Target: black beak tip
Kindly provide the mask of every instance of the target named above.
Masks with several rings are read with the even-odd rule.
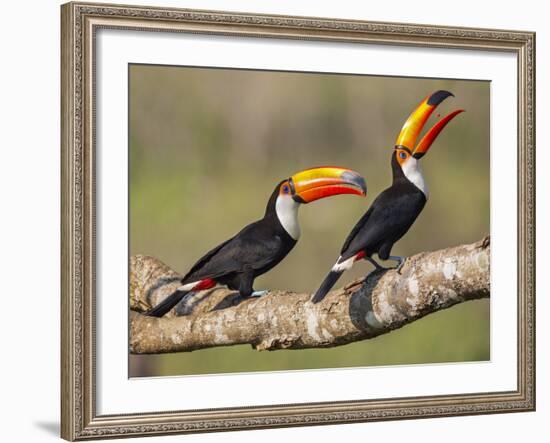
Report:
[[[360,175],[350,171],[345,171],[344,173],[343,171],[341,178],[353,184],[362,190],[365,195],[366,195],[367,191],[367,186],[364,178]]]
[[[361,177],[359,185],[362,190],[364,195],[368,194],[367,193],[367,186],[365,181],[363,177]]]
[[[427,102],[428,105],[435,106],[439,105],[439,104],[447,98],[451,96],[454,97],[454,96],[455,95],[448,91],[444,90],[438,90],[430,96]]]

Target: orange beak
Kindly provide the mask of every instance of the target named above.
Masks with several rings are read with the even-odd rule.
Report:
[[[308,169],[297,173],[290,178],[289,181],[292,191],[292,195],[294,200],[301,203],[309,203],[319,199],[342,194],[351,194],[365,196],[367,191],[365,180],[361,175],[350,169],[328,166]]]
[[[447,98],[454,95],[447,91],[439,90],[424,99],[411,114],[405,123],[395,143],[396,147],[401,147],[407,149],[414,157],[418,159],[424,156],[445,126],[456,116],[465,110],[461,109],[453,112],[442,119],[428,131],[415,148],[416,142],[421,131],[429,118],[437,106]]]

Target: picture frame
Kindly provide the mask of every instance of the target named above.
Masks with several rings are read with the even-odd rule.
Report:
[[[61,385],[61,436],[69,441],[113,437],[122,437],[361,422],[369,421],[529,411],[535,410],[535,34],[530,32],[394,23],[368,22],[334,19],[280,16],[72,2],[61,7],[62,35],[61,47],[62,113],[61,117],[62,163],[62,220]],[[97,33],[102,30],[112,30],[122,33],[160,33],[291,42],[318,42],[335,44],[378,45],[389,50],[394,47],[421,48],[428,50],[469,50],[496,54],[505,53],[515,56],[517,71],[517,291],[512,291],[517,303],[517,366],[516,389],[448,394],[310,402],[291,402],[273,405],[262,404],[234,407],[205,407],[176,410],[169,406],[164,410],[137,413],[132,410],[98,415],[97,350],[97,254],[101,239],[97,230],[97,211],[101,204],[97,199],[96,189],[102,179],[102,171],[98,171],[96,109],[98,81],[97,64]]]

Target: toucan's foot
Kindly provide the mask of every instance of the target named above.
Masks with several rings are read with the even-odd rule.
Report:
[[[261,290],[259,291],[255,291],[251,293],[250,297],[260,297],[265,295],[270,291],[268,290]]]
[[[365,259],[370,262],[374,267],[375,265],[375,271],[381,270],[385,270],[389,269],[382,266],[371,257],[367,256],[365,256]]]
[[[406,257],[396,256],[391,256],[387,258],[389,259],[387,260],[392,260],[397,262],[397,266],[394,269],[400,274],[401,274],[401,270],[407,258]]]
[[[401,270],[405,262],[405,260],[404,260],[400,262],[399,263],[396,267],[396,269],[397,273],[401,274]]]

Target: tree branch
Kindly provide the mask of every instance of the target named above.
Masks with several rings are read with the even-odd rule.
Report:
[[[263,297],[243,300],[233,291],[223,288],[200,292],[185,306],[179,305],[163,318],[148,317],[141,313],[158,303],[178,287],[180,275],[155,258],[139,255],[131,257],[130,270],[130,352],[139,354],[189,351],[218,346],[249,344],[259,350],[294,349],[331,347],[371,338],[391,331],[426,315],[465,301],[490,297],[490,241],[488,237],[478,242],[437,251],[421,253],[407,259],[400,273],[394,270],[372,272],[365,284],[357,280],[340,289],[333,291],[319,304],[309,302],[310,294],[279,290],[273,290]]]

